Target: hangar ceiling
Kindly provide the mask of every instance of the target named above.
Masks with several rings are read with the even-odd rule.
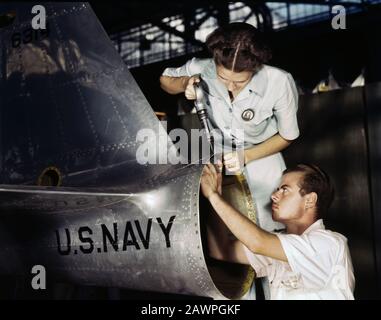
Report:
[[[198,9],[206,9],[225,10],[229,4],[238,1],[198,0],[189,1],[185,0],[165,0],[165,2],[150,0],[130,0],[128,1],[117,1],[97,2],[91,3],[92,7],[108,33],[110,34],[114,33],[155,21],[159,21],[165,17],[188,13]],[[243,0],[242,3],[252,7],[258,5],[279,3],[288,4],[303,4],[324,5],[333,6],[339,4],[347,7],[354,7],[366,9],[367,5],[376,2],[371,0],[354,0],[350,1],[330,0],[299,0],[277,1],[247,1]]]
[[[381,3],[381,0],[360,0],[344,1],[324,0],[310,1],[306,0],[280,1],[233,1],[199,0],[190,1],[182,0],[167,0],[163,2],[148,0],[132,0],[127,2],[117,1],[92,3],[92,7],[109,35],[114,42],[119,53],[127,65],[132,68],[185,55],[203,51],[206,36],[218,26],[231,22],[238,21],[248,22],[265,32],[326,20],[332,17],[331,7],[338,4],[345,6],[347,13],[361,12],[367,9],[370,4]]]

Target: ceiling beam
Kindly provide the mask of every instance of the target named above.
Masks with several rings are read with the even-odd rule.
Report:
[[[266,3],[270,3],[274,2],[281,3],[279,2],[294,4],[302,4],[323,5],[341,5],[345,7],[358,6],[363,6],[367,3],[362,2],[346,1],[345,2],[337,0],[291,0],[281,1],[271,0],[265,1],[261,0],[257,1],[255,0],[251,1],[243,0],[243,2],[260,3],[258,2]]]
[[[178,31],[176,28],[171,27],[168,25],[162,22],[152,22],[152,24],[158,27],[162,30],[174,35],[180,37],[190,43],[194,45],[199,46],[202,48],[206,45],[202,42],[183,32]]]

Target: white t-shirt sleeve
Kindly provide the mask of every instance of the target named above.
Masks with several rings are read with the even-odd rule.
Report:
[[[326,234],[319,232],[304,235],[284,234],[277,234],[288,260],[289,265],[293,272],[300,274],[302,280],[306,288],[321,288],[325,286],[330,279],[333,270],[337,261],[338,253],[340,249],[340,243],[334,238]]]
[[[176,68],[166,68],[162,74],[162,76],[178,77],[187,76],[192,76],[198,73],[200,73],[198,69],[198,59],[196,58],[191,58],[193,59],[187,61],[183,66]]]
[[[292,140],[296,139],[299,135],[299,129],[297,120],[298,100],[298,94],[296,86],[291,74],[287,73],[286,80],[283,85],[281,89],[280,98],[276,102],[274,109],[274,114],[277,120],[279,133],[283,138],[288,140]]]
[[[273,263],[273,259],[262,255],[256,254],[250,251],[247,247],[243,245],[244,250],[247,258],[250,264],[253,268],[255,271],[257,279],[258,278],[268,276],[269,272],[269,268]]]

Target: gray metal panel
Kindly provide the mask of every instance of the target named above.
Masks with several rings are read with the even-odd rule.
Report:
[[[137,158],[139,144],[136,140],[139,129],[148,129],[160,139],[149,144],[151,149],[162,150],[167,146],[167,156],[176,154],[172,143],[88,4],[82,3],[46,3],[49,33],[35,33],[30,29],[31,9],[35,3],[2,3],[0,10],[16,9],[16,23],[0,30],[2,55],[1,97],[0,238],[0,274],[30,274],[31,267],[36,264],[43,264],[50,275],[57,275],[74,283],[188,294],[218,298],[225,297],[217,287],[208,267],[201,238],[200,205],[200,177],[203,165],[139,165]],[[33,187],[43,169],[51,166],[57,167],[63,174],[62,187]],[[246,280],[247,266],[240,280]],[[238,297],[237,291],[225,296]],[[33,40],[24,37],[32,32]],[[158,163],[159,154],[154,157]]]
[[[327,227],[343,234],[348,238],[348,242],[353,262],[356,280],[355,297],[360,298],[371,298],[375,296],[376,288],[375,284],[376,274],[374,256],[372,215],[370,203],[370,194],[368,176],[368,167],[367,148],[364,125],[364,111],[363,88],[354,88],[313,95],[300,96],[299,120],[301,131],[301,137],[286,150],[285,155],[287,165],[303,162],[313,162],[324,168],[332,178],[335,185],[336,197],[326,222]]]
[[[381,83],[375,83],[366,86],[365,93],[367,110],[368,130],[368,134],[370,169],[370,176],[372,191],[372,199],[374,219],[374,226],[375,248],[377,266],[378,284],[378,298],[381,298],[381,196],[380,198],[381,192]]]
[[[2,249],[0,255],[1,265],[0,269],[2,274],[27,274],[33,265],[40,264],[46,267],[47,272],[73,283],[166,292],[221,297],[211,280],[205,261],[201,243],[198,200],[200,170],[193,170],[194,173],[179,177],[174,181],[161,179],[161,187],[147,192],[132,194],[103,194],[95,192],[86,193],[77,191],[74,195],[63,189],[56,191],[46,191],[31,193],[32,188],[22,188],[15,197],[15,190],[1,192],[2,203],[0,221]],[[158,217],[166,227],[171,217],[175,217],[167,242],[159,224]],[[105,227],[113,237],[117,236],[116,249],[112,247],[110,240],[105,241]],[[80,238],[80,233],[93,241],[93,247],[87,242]],[[152,223],[148,237],[146,232],[149,223]],[[92,231],[80,232],[81,226]],[[142,238],[147,240],[145,249]],[[66,231],[71,235],[69,243]],[[141,236],[136,221],[142,230]],[[115,234],[114,225],[117,230]],[[59,235],[59,242],[56,231]]]
[[[104,186],[117,184],[121,177],[117,180],[101,173],[103,169],[132,161],[131,166],[136,162],[136,152],[139,144],[135,140],[138,129],[147,128],[157,133],[161,127],[154,113],[95,16],[87,3],[46,3],[48,30],[48,34],[36,32],[33,40],[27,43],[14,41],[16,35],[32,32],[30,23],[32,3],[26,3],[17,6],[8,3],[5,7],[17,9],[16,22],[9,27],[1,30],[1,44],[6,56],[3,60],[5,64],[5,74],[2,78],[2,163],[0,181],[7,184],[33,183],[44,168],[54,163],[63,173],[65,186],[80,186],[85,185]],[[128,170],[128,176],[153,175],[152,169],[142,166]],[[89,175],[86,170],[93,169],[93,174]],[[173,144],[167,139],[168,147]]]

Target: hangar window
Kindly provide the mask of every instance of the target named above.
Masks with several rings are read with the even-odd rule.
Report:
[[[110,36],[123,59],[129,68],[137,67],[148,64],[202,51],[207,35],[221,24],[240,21],[249,23],[264,31],[269,30],[280,30],[290,26],[301,27],[308,24],[320,21],[326,21],[332,18],[332,8],[334,4],[345,6],[347,15],[365,10],[369,5],[381,3],[381,0],[354,0],[348,1],[340,0],[334,1],[322,0],[307,4],[302,1],[265,1],[258,2],[246,1],[231,1],[224,4],[216,3],[212,4],[207,0],[204,5],[185,7],[182,12],[153,21],[146,20],[145,24],[119,32]]]

